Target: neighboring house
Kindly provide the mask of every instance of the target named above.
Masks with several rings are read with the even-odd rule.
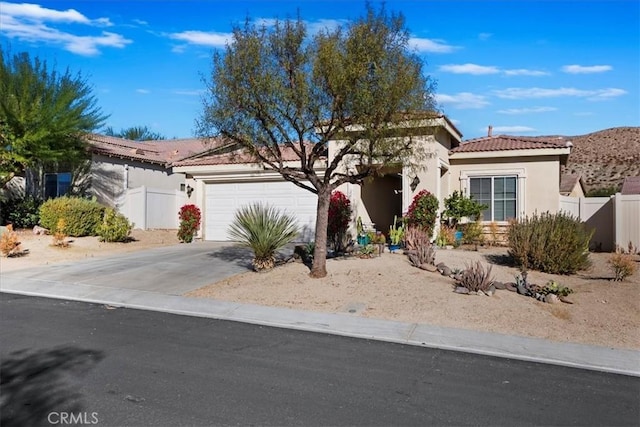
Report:
[[[621,191],[621,195],[640,195],[640,176],[635,176],[633,177],[626,177],[623,183]]]
[[[178,190],[185,191],[185,176],[181,173],[175,173],[171,166],[172,162],[203,151],[216,144],[215,141],[204,142],[200,139],[185,139],[150,141],[138,142],[115,137],[96,135],[90,135],[88,139],[91,158],[89,177],[90,181],[88,193],[95,196],[101,204],[117,207],[128,190],[138,188],[143,186],[161,190]]]
[[[581,197],[585,197],[586,191],[585,192],[584,182],[579,174],[564,174],[561,176],[560,187],[560,194],[564,196],[575,197],[579,198]]]
[[[402,123],[410,129],[413,138],[426,146],[430,154],[420,170],[414,171],[404,165],[380,165],[380,174],[360,185],[344,184],[339,189],[351,199],[355,217],[361,216],[364,224],[386,233],[395,215],[401,216],[407,210],[415,195],[424,188],[438,197],[442,211],[444,199],[457,189],[489,206],[483,213],[485,221],[506,224],[509,219],[546,211],[555,212],[560,208],[560,166],[566,163],[572,145],[567,141],[554,139],[548,141],[530,138],[505,136],[490,136],[463,142],[461,133],[443,114]],[[314,228],[317,199],[316,195],[285,180],[276,172],[265,170],[242,155],[228,152],[199,155],[173,163],[174,172],[187,174],[187,184],[195,188],[193,202],[201,208],[203,217],[201,237],[206,240],[228,240],[227,230],[238,207],[252,202],[261,201],[269,203],[296,215],[310,238]],[[327,162],[331,161],[332,155],[339,146],[339,141],[332,141],[328,148]],[[298,158],[291,154],[290,161],[295,162]],[[319,173],[324,168],[323,164],[318,166]]]

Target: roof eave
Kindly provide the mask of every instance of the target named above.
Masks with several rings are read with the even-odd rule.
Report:
[[[559,147],[557,148],[526,149],[504,150],[481,151],[465,152],[450,152],[449,155],[450,160],[493,158],[520,157],[551,156],[563,156],[568,157],[570,151],[570,147]]]

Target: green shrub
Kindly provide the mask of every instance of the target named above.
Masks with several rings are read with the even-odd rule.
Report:
[[[94,201],[77,197],[59,197],[61,198],[50,199],[42,204],[39,211],[40,215],[40,225],[50,230],[55,230],[59,219],[64,219],[65,223],[65,231],[68,236],[78,237],[92,235],[96,235],[96,228],[102,222],[104,213],[105,207]]]
[[[593,233],[586,230],[585,226],[576,218],[562,212],[553,214],[547,212],[540,215],[535,214],[522,220],[512,221],[509,227],[508,236],[509,254],[517,264],[527,269],[532,269],[553,274],[572,274],[589,266],[588,251],[589,243]]]
[[[481,220],[482,211],[488,208],[488,206],[479,203],[470,197],[466,197],[462,192],[454,191],[451,196],[450,196],[444,200],[445,209],[442,215],[443,219],[447,220],[451,226],[455,226],[464,217],[466,217],[473,221]]]
[[[100,241],[107,242],[123,242],[128,241],[133,226],[124,215],[111,208],[104,209],[105,210],[102,222],[97,226],[96,231],[97,235],[100,237]]]
[[[421,190],[414,198],[409,208],[405,219],[408,226],[413,226],[418,227],[426,231],[429,236],[432,234],[437,216],[439,203],[437,198],[427,190]]]
[[[269,269],[275,267],[275,255],[276,251],[293,241],[299,233],[299,229],[293,216],[281,212],[274,207],[257,203],[242,207],[236,212],[234,220],[229,230],[230,237],[253,250],[254,254],[253,265],[256,271]]]
[[[19,198],[5,200],[0,203],[0,210],[2,213],[2,223],[12,223],[14,228],[31,228],[39,223],[39,208],[42,202],[30,196],[27,196]]]

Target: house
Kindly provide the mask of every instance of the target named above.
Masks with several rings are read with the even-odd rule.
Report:
[[[143,186],[161,190],[172,190],[186,191],[184,174],[174,172],[171,166],[172,162],[212,148],[219,143],[215,140],[204,141],[200,139],[182,139],[138,142],[115,137],[92,134],[88,136],[89,149],[91,154],[90,168],[87,179],[89,180],[88,193],[96,197],[99,202],[108,206],[118,206],[127,190],[138,188]]]
[[[561,165],[566,164],[572,146],[569,141],[554,139],[550,140],[502,135],[494,136],[489,135],[485,137],[469,140],[449,151],[449,159],[451,166],[452,188],[461,190],[489,208],[483,212],[483,221],[504,224],[511,218],[519,218],[546,211],[553,213],[559,211],[560,181]]]
[[[500,135],[463,141],[461,133],[445,115],[431,115],[404,122],[399,125],[410,130],[411,138],[424,145],[429,153],[419,170],[413,170],[404,165],[380,165],[379,174],[361,185],[347,183],[338,188],[350,198],[356,217],[360,216],[364,224],[386,232],[394,217],[407,211],[415,195],[424,188],[434,194],[443,206],[444,199],[457,189],[489,206],[483,213],[484,221],[505,224],[510,219],[545,211],[557,212],[559,208],[561,165],[566,163],[572,145],[564,140],[548,140]],[[294,214],[310,238],[314,229],[317,199],[316,195],[285,180],[277,173],[263,168],[238,152],[231,150],[227,152],[208,153],[173,162],[173,172],[187,175],[187,184],[195,189],[192,201],[201,208],[203,215],[201,237],[206,240],[228,240],[227,230],[237,209],[242,205],[257,201],[263,201]],[[340,141],[331,141],[328,147],[327,162],[331,160],[340,145]],[[287,151],[287,161],[296,162],[297,156]],[[317,171],[321,173],[326,163],[316,165]]]
[[[585,197],[586,192],[584,182],[580,174],[564,174],[561,176],[560,187],[560,194],[564,196],[574,197],[578,198]]]
[[[295,215],[302,229],[301,240],[310,240],[315,232],[317,201],[316,195],[283,179],[279,173],[264,169],[234,147],[229,145],[226,150],[220,150],[213,152],[205,152],[173,163],[173,172],[187,174],[187,185],[195,190],[191,201],[200,207],[203,216],[201,234],[204,240],[228,240],[227,230],[233,219],[236,212],[241,206],[259,201],[271,204],[277,208],[286,210]],[[283,147],[282,151],[285,162],[295,163],[298,158],[292,150]],[[326,162],[319,162],[315,168],[319,174],[326,168]]]
[[[622,195],[640,195],[640,176],[635,176],[633,177],[626,177],[623,182],[621,192]]]

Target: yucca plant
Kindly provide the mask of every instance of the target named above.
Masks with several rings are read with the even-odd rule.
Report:
[[[299,228],[294,217],[283,212],[272,206],[257,203],[241,207],[236,213],[234,220],[229,229],[229,236],[234,240],[239,242],[244,246],[251,248],[254,253],[253,267],[257,271],[269,269],[275,267],[275,254],[278,250],[294,240],[299,233]]]

